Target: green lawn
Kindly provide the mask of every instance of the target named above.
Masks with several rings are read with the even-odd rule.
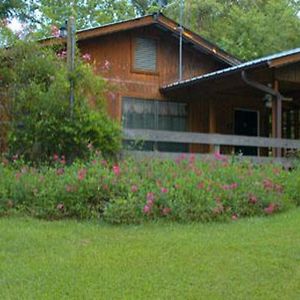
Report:
[[[300,299],[300,209],[291,212],[267,218],[256,218],[225,224],[197,224],[191,225],[169,224],[149,224],[138,226],[127,226],[117,227],[91,222],[80,222],[70,221],[50,222],[20,218],[0,218],[0,299]]]

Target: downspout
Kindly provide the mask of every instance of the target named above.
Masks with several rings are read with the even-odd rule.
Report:
[[[276,138],[281,138],[282,134],[282,102],[284,98],[282,94],[277,90],[273,89],[270,87],[262,84],[256,81],[252,80],[247,77],[247,73],[243,70],[241,73],[242,80],[248,85],[263,92],[271,95],[277,99],[277,103],[276,116],[277,120],[276,129]],[[280,149],[278,149],[278,151],[277,156],[281,156]]]

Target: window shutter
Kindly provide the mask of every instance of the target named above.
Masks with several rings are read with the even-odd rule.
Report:
[[[148,71],[155,72],[157,69],[157,44],[156,40],[152,39],[144,38],[136,38],[135,41],[135,53],[134,68],[137,70]]]

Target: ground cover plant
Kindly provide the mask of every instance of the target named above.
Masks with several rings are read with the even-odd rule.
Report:
[[[246,162],[234,162],[235,158],[229,159],[217,154],[213,158],[205,160],[198,160],[192,155],[188,157],[182,155],[174,160],[148,160],[138,161],[129,158],[114,162],[110,162],[104,159],[100,153],[93,153],[91,159],[84,162],[78,161],[66,166],[66,157],[57,155],[52,158],[52,164],[37,168],[26,165],[16,158],[10,161],[3,159],[0,165],[0,211],[3,216],[15,212],[48,219],[71,218],[100,218],[112,223],[139,223],[150,220],[165,219],[180,222],[201,222],[235,220],[242,217],[258,215],[270,215],[300,205],[300,169],[296,168],[292,171],[286,171],[280,165],[268,164],[259,166]]]
[[[113,226],[92,221],[84,221],[80,222],[69,220],[50,222],[27,218],[0,218],[0,298],[4,300],[9,299],[228,299],[298,299],[300,290],[300,208],[268,218],[262,217],[248,218],[231,223],[189,224],[182,224],[159,222],[158,224],[150,223],[138,226]]]

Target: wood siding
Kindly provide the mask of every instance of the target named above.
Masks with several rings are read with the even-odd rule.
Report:
[[[123,96],[146,99],[169,100],[160,93],[159,88],[165,84],[178,80],[178,39],[163,31],[154,26],[149,26],[130,31],[117,33],[79,42],[80,51],[83,53],[87,52],[91,54],[96,74],[100,75],[107,79],[112,89],[108,96],[108,111],[111,116],[117,120],[121,120],[121,100]],[[157,40],[157,73],[136,72],[133,68],[133,62],[134,40],[138,37],[153,38]],[[204,54],[188,45],[184,44],[184,78],[188,78],[223,68],[224,65],[216,60],[210,55]]]

